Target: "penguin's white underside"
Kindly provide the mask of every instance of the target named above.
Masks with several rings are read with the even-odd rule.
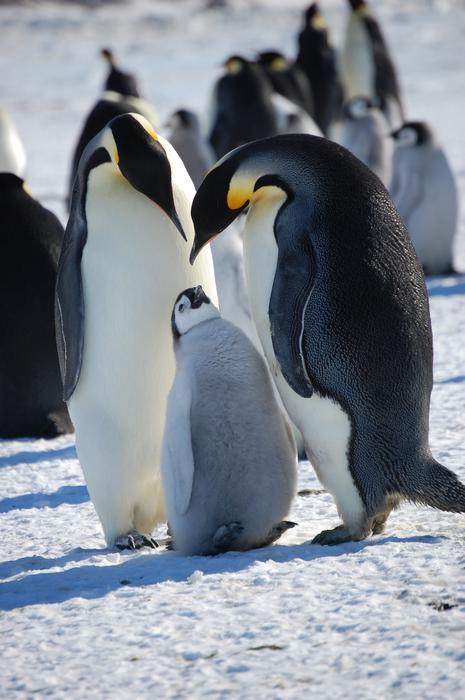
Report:
[[[247,218],[244,235],[245,266],[252,311],[257,330],[274,380],[291,419],[307,439],[306,447],[320,482],[334,495],[341,516],[346,523],[357,523],[363,519],[365,508],[349,471],[348,456],[351,427],[350,418],[335,401],[319,396],[315,391],[311,398],[303,398],[294,392],[282,375],[273,347],[268,313],[278,257],[278,250],[273,229],[275,219],[286,197],[285,193],[277,188],[268,188],[273,198],[263,197],[251,206]]]

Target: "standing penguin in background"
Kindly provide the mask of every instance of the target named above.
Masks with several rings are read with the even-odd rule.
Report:
[[[37,437],[53,437],[73,430],[62,396],[62,385],[55,339],[53,311],[57,264],[63,237],[63,227],[54,214],[42,206],[25,190],[23,180],[10,172],[0,172],[0,209],[2,213],[2,255],[0,261],[0,314],[2,326],[0,341],[0,438]],[[0,164],[7,161],[0,146]]]
[[[4,110],[0,108],[0,173],[9,173],[15,175],[19,178],[24,179],[26,170],[26,153],[22,142],[15,126],[8,113]]]
[[[299,134],[261,140],[234,150],[211,169],[193,200],[192,213],[196,234],[191,257],[192,262],[203,246],[248,206],[244,237],[246,275],[254,320],[271,371],[289,415],[304,436],[307,453],[321,482],[334,498],[344,524],[319,534],[313,541],[325,545],[360,539],[381,532],[391,509],[404,499],[449,511],[465,512],[465,487],[452,472],[433,459],[428,443],[430,393],[432,388],[432,337],[427,294],[423,274],[406,229],[383,184],[369,169],[345,149],[325,139]]]
[[[56,306],[57,339],[66,400],[76,429],[76,447],[90,495],[102,524],[108,546],[135,548],[154,545],[150,535],[155,525],[164,519],[163,495],[160,480],[160,457],[167,396],[175,375],[175,361],[170,330],[172,304],[180,289],[199,280],[216,300],[213,267],[209,250],[192,270],[188,258],[194,232],[189,210],[195,189],[180,158],[166,140],[156,135],[148,121],[134,113],[115,118],[88,146],[81,159],[58,271]]]
[[[215,160],[213,150],[204,138],[201,132],[199,119],[195,113],[186,109],[179,109],[172,114],[166,125],[167,130],[167,138],[181,158],[196,188],[200,185],[205,175]]]
[[[313,97],[310,84],[306,75],[297,63],[291,63],[282,53],[275,51],[264,51],[259,54],[257,60],[258,65],[262,68],[270,82],[274,90],[299,106],[308,114],[314,118],[314,112]]]
[[[291,431],[275,401],[270,378],[264,361],[247,337],[237,327],[222,319],[201,286],[182,291],[178,296],[173,309],[172,326],[177,366],[175,379],[168,401],[162,463],[162,470],[168,518],[174,541],[174,548],[187,555],[214,554],[231,549],[242,550],[269,545],[296,523],[282,520],[288,514],[296,487],[296,455]]]
[[[122,95],[137,98],[141,97],[135,76],[129,73],[127,73],[118,68],[115,61],[113,53],[110,49],[106,48],[101,50],[102,57],[107,61],[109,68],[109,72],[105,83],[104,90],[116,92]]]
[[[339,117],[343,101],[343,93],[338,73],[336,52],[329,42],[327,25],[319,10],[317,3],[313,3],[304,14],[304,26],[298,37],[299,48],[296,62],[302,69],[309,81],[314,101],[314,119],[324,135],[328,135],[330,127]]]
[[[391,127],[395,127],[401,124],[403,120],[403,109],[398,80],[394,64],[379,24],[375,17],[371,14],[368,4],[363,0],[349,0],[351,11],[341,57],[341,70],[346,100],[362,95],[368,97],[377,99]]]
[[[212,109],[213,113],[212,123],[209,140],[218,158],[237,146],[257,139],[262,137],[274,135],[278,132],[277,121],[274,107],[272,101],[272,89],[266,77],[258,66],[240,56],[231,56],[225,63],[226,73],[217,82],[214,88]]]
[[[391,183],[393,148],[392,139],[389,132],[389,125],[384,115],[369,98],[359,97],[353,98],[346,103],[343,110],[343,117],[337,141],[346,148],[364,163],[380,178],[387,189]]]
[[[455,179],[445,154],[436,139],[430,127],[424,122],[407,122],[393,134],[395,146],[393,162],[393,176],[390,191],[394,202],[407,228],[419,259],[426,275],[455,273],[453,265],[453,245],[458,216],[458,197]]]

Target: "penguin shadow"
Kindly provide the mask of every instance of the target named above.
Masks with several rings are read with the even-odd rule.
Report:
[[[56,572],[32,573],[16,580],[4,582],[0,590],[0,610],[11,610],[39,604],[54,604],[64,602],[76,597],[91,599],[101,598],[112,592],[123,591],[126,587],[141,588],[167,582],[181,582],[188,583],[191,576],[199,572],[207,576],[232,573],[246,570],[255,564],[268,562],[285,563],[298,559],[305,562],[326,558],[334,558],[391,543],[418,543],[434,545],[447,538],[440,536],[417,536],[403,537],[389,536],[370,541],[348,543],[333,547],[327,547],[305,543],[294,545],[275,545],[245,552],[230,552],[212,557],[198,556],[186,557],[174,551],[163,550],[156,554],[148,552],[135,555],[131,552],[122,553],[120,563],[104,566],[100,564],[79,566]],[[51,568],[83,560],[96,555],[105,556],[109,551],[77,548],[58,558],[31,557],[7,562],[0,568],[0,573],[7,577],[32,568]]]
[[[431,277],[427,277],[427,283],[428,295],[429,297],[458,295],[465,294],[465,274],[461,273],[457,273],[454,275]]]
[[[64,504],[77,505],[89,501],[89,497],[87,489],[84,485],[67,485],[61,487],[54,492],[50,493],[43,493],[43,492],[24,494],[19,496],[7,498],[0,501],[0,513],[6,513],[13,510],[22,510],[47,508],[56,508]]]
[[[40,462],[61,459],[78,459],[74,445],[70,445],[56,450],[38,451],[25,451],[6,456],[0,457],[0,468],[5,467],[16,466],[22,464],[28,465]]]

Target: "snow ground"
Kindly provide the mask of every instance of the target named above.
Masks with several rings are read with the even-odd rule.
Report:
[[[1,636],[0,698],[200,698],[463,698],[465,691],[465,517],[406,505],[390,517],[386,534],[367,541],[328,548],[306,544],[318,531],[337,523],[336,509],[329,494],[321,492],[309,464],[300,465],[300,487],[308,492],[298,497],[290,517],[300,523],[275,546],[246,553],[230,553],[213,558],[183,557],[173,552],[116,553],[105,550],[101,530],[86,491],[70,436],[51,441],[23,440],[0,442],[0,514],[2,541],[0,602]],[[29,155],[29,182],[35,194],[64,218],[63,202],[72,147],[84,113],[98,93],[103,71],[95,52],[105,43],[117,49],[123,65],[136,71],[163,118],[181,104],[203,109],[216,68],[228,53],[277,46],[291,52],[304,1],[238,0],[226,16],[219,11],[203,12],[201,1],[156,2],[136,1],[89,11],[73,3],[0,7],[2,101],[17,123]],[[392,0],[378,8],[398,64],[410,117],[427,119],[438,129],[458,177],[462,203],[465,199],[465,62],[463,48],[465,9],[462,1]],[[435,378],[431,414],[431,441],[434,455],[465,479],[465,416],[464,275],[429,282],[435,349]],[[344,16],[344,0],[325,0],[324,9],[339,36]],[[465,271],[465,208],[462,204],[456,263]]]

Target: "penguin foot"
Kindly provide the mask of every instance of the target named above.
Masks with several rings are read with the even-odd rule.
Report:
[[[296,526],[297,523],[290,521],[281,521],[273,526],[266,537],[263,542],[260,546],[262,547],[267,546],[271,544],[280,538],[284,532]]]
[[[359,541],[365,539],[371,532],[364,529],[358,532],[351,530],[344,525],[340,525],[330,530],[324,530],[314,537],[311,543],[313,544],[326,545],[336,545],[351,541]]]
[[[244,529],[240,522],[233,522],[221,526],[217,529],[213,537],[213,548],[216,553],[225,552],[232,548],[234,541],[240,536]]]
[[[126,534],[118,536],[115,541],[115,545],[117,549],[122,550],[126,549],[135,550],[145,547],[156,549],[159,545],[151,536],[140,533],[134,530],[133,530]]]

